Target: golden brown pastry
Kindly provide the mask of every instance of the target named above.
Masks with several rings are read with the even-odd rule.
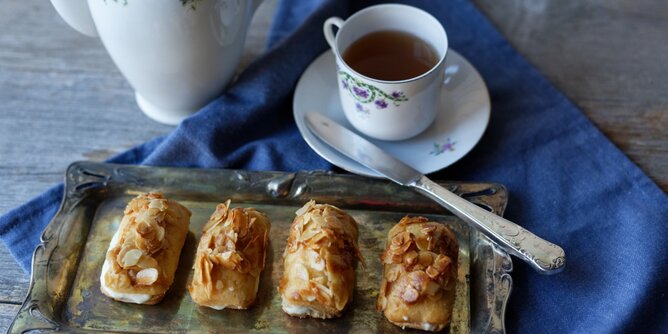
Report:
[[[376,308],[383,312],[386,318],[392,323],[403,328],[407,327],[431,331],[440,331],[449,323],[455,294],[458,247],[455,235],[447,226],[434,222],[429,222],[427,218],[406,216],[389,231],[385,251],[381,256],[381,260],[384,264],[384,272]]]
[[[296,212],[297,216],[291,226],[286,248],[283,255],[284,261],[284,273],[278,287],[282,297],[282,308],[288,315],[299,317],[311,317],[325,319],[340,316],[345,307],[351,300],[354,287],[356,261],[361,259],[357,244],[358,230],[356,221],[345,212],[333,206],[310,201]]]
[[[188,288],[192,298],[197,304],[219,310],[225,308],[246,309],[254,302],[257,294],[261,273],[264,268],[268,242],[268,235],[270,228],[270,221],[264,214],[252,208],[230,208],[230,200],[223,204],[219,204],[205,226],[197,250],[193,280]]]
[[[137,196],[128,203],[118,230],[112,238],[102,270],[100,279],[102,293],[116,300],[130,303],[145,304],[155,304],[161,301],[174,279],[174,275],[177,268],[181,251],[188,231],[191,213],[187,208],[172,200],[167,199],[158,193],[148,193]]]

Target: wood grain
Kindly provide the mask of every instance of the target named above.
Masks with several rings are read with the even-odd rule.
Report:
[[[62,179],[67,164],[77,160],[100,161],[152,138],[169,132],[173,128],[152,122],[137,109],[130,86],[114,66],[99,40],[83,36],[68,27],[57,15],[47,0],[8,0],[0,3],[0,91],[0,215],[33,197]],[[659,184],[664,191],[668,190],[668,93],[668,67],[663,62],[668,49],[668,3],[660,0],[593,0],[589,1],[511,0],[501,2],[490,0],[473,0],[518,50],[583,110],[596,126]],[[0,332],[7,328],[26,292],[28,280],[4,247],[0,247]],[[266,0],[260,8],[251,25],[242,66],[247,65],[263,51],[276,0]]]
[[[29,278],[16,263],[5,247],[1,247],[0,250],[0,272],[0,305],[5,304],[11,304],[18,305],[22,304],[26,295],[29,284]]]
[[[14,315],[20,310],[20,305],[4,304],[0,303],[0,329],[2,329],[5,333],[13,321]]]
[[[668,68],[663,60],[668,51],[668,2],[653,0],[595,0],[585,1],[513,0],[500,2],[492,0],[473,0],[475,4],[485,13],[516,49],[538,68],[560,90],[580,107],[593,123],[661,187],[664,191],[668,191],[668,95],[665,91],[668,86]]]

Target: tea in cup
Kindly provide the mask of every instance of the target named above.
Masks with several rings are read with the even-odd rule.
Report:
[[[356,129],[367,136],[383,140],[403,140],[421,133],[433,122],[439,109],[440,93],[444,75],[445,60],[448,48],[448,40],[444,28],[435,18],[425,11],[410,6],[394,4],[385,4],[369,7],[356,13],[344,21],[337,17],[330,18],[324,22],[324,35],[336,56],[339,93],[345,116]],[[338,33],[334,34],[333,27],[338,27]]]

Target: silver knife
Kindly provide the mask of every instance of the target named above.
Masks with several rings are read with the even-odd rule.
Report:
[[[562,248],[537,236],[519,225],[487,211],[473,204],[442,187],[411,167],[387,153],[367,140],[323,115],[316,112],[308,112],[305,117],[307,125],[312,132],[325,142],[343,154],[399,184],[410,187],[440,204],[461,219],[477,229],[493,240],[506,251],[531,265],[534,269],[543,274],[554,274],[563,270],[565,265],[565,253]]]

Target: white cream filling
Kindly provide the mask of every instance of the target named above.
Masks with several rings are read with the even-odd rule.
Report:
[[[436,325],[427,322],[423,322],[425,323],[422,323],[422,330],[429,331],[435,331],[437,327]]]
[[[152,296],[148,294],[143,294],[123,293],[114,291],[109,287],[108,287],[104,278],[106,273],[110,270],[111,264],[109,260],[105,259],[101,273],[100,279],[102,292],[111,297],[117,300],[125,302],[133,303],[142,304],[148,301]],[[119,242],[120,238],[120,227],[114,235],[110,243],[109,248],[107,252],[117,246]]]
[[[437,331],[435,330],[439,327],[435,325],[427,322],[423,322],[420,327],[421,327],[422,330],[429,331]],[[405,330],[407,326],[407,323],[402,323],[401,322],[400,327]],[[403,316],[402,318],[404,321],[408,321],[408,317],[407,316]]]
[[[294,305],[287,303],[283,300],[282,306],[283,310],[288,313],[290,314],[299,315],[310,315],[313,310],[312,308],[307,307],[298,305]]]
[[[228,305],[220,306],[218,306],[206,305],[210,308],[217,310],[222,310],[226,308],[227,308]]]

